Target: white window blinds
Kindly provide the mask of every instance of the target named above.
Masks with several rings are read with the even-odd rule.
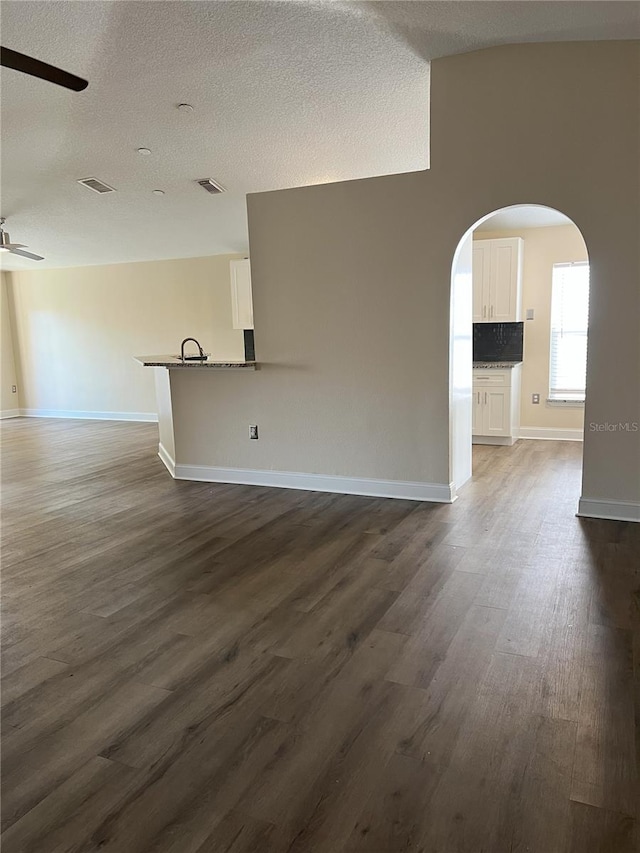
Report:
[[[550,392],[549,396],[551,400],[584,400],[585,394],[589,288],[589,266],[587,262],[577,263],[557,264],[553,266],[552,288],[551,324],[550,382]]]

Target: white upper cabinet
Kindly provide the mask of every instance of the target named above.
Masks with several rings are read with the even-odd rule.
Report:
[[[523,241],[520,237],[473,241],[473,322],[513,322],[522,320],[522,309],[521,305]]]
[[[490,256],[491,240],[473,241],[472,279],[473,283],[473,322],[489,321],[488,315],[489,311],[490,267],[491,258]]]
[[[250,260],[245,259],[230,261],[231,285],[232,319],[234,329],[254,329]]]

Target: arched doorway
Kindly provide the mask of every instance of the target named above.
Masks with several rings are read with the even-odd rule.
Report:
[[[450,478],[457,492],[471,476],[473,464],[472,444],[510,447],[522,440],[582,441],[584,425],[589,269],[588,251],[583,236],[574,222],[559,211],[542,205],[523,204],[505,207],[482,216],[464,233],[456,249],[452,266],[450,328]],[[580,443],[579,466],[581,470],[582,456]],[[578,475],[576,503],[580,492]]]

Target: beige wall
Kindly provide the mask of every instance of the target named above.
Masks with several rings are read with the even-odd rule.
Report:
[[[562,407],[546,404],[549,387],[550,335],[552,269],[554,264],[588,260],[587,248],[580,232],[573,224],[565,226],[476,232],[473,239],[487,239],[507,237],[521,237],[524,241],[523,286],[523,317],[529,307],[534,309],[534,320],[525,321],[525,349],[522,369],[521,404],[520,424],[523,429],[530,427],[553,429],[582,429],[584,421],[584,407]],[[532,404],[531,399],[533,393],[540,394],[540,404]]]
[[[640,274],[637,241],[640,223],[639,196],[638,43],[618,42],[511,45],[433,61],[431,71],[431,167],[430,171],[253,195],[248,201],[257,355],[265,369],[246,377],[176,376],[176,451],[178,462],[446,483],[449,478],[449,348],[451,264],[459,239],[485,214],[512,204],[544,204],[564,212],[581,229],[590,252],[592,325],[590,331],[586,422],[640,421]],[[640,433],[585,432],[583,496],[596,500],[640,501]],[[249,443],[245,428],[249,422],[261,425],[261,440]]]
[[[10,285],[15,306],[18,357],[24,410],[152,415],[157,411],[153,373],[132,361],[135,355],[178,352],[181,340],[189,335],[198,339],[205,350],[222,359],[243,359],[244,355],[242,331],[232,330],[229,261],[239,255],[223,255],[204,258],[10,273]]]
[[[17,387],[18,383],[15,364],[12,320],[8,294],[8,281],[6,272],[0,272],[0,346],[1,350],[0,373],[0,416],[10,416],[15,414],[20,407],[20,401],[19,388],[14,394],[12,387]]]

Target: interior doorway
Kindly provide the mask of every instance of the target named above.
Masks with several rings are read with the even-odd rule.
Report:
[[[539,440],[582,442],[584,428],[589,280],[589,257],[584,238],[575,223],[561,212],[542,205],[518,204],[485,214],[464,233],[456,249],[452,265],[450,331],[450,476],[457,492],[472,475],[474,444],[512,447],[520,441]]]

